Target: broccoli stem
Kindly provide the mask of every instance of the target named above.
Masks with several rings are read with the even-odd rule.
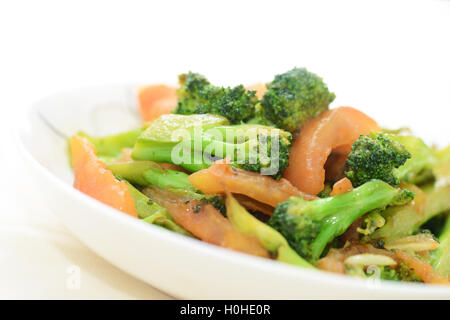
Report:
[[[312,242],[311,247],[314,257],[318,258],[330,241],[336,237],[344,233],[353,222],[366,213],[378,208],[383,208],[392,203],[397,202],[399,198],[403,197],[403,190],[394,188],[383,182],[378,180],[373,180],[349,192],[329,198],[315,200],[306,203],[309,205],[304,210],[314,215],[315,219],[326,220],[321,230],[316,239]]]
[[[268,223],[284,235],[294,249],[303,257],[311,261],[316,261],[320,256],[328,243],[338,236],[344,233],[354,221],[366,213],[376,209],[382,209],[389,205],[399,205],[410,201],[415,195],[408,190],[395,188],[380,180],[372,180],[349,192],[335,196],[311,201],[307,201],[300,197],[292,197],[285,202],[278,205]]]
[[[117,134],[100,137],[93,137],[82,131],[81,131],[76,134],[87,139],[95,146],[97,153],[98,157],[111,158],[115,158],[119,156],[123,148],[132,148],[134,145],[139,135],[143,132],[143,128],[139,128]]]
[[[133,151],[133,158],[137,160],[149,160],[157,162],[164,162],[176,164],[189,171],[194,172],[208,168],[215,159],[216,155],[223,159],[227,155],[233,155],[239,150],[243,150],[247,155],[248,145],[236,145],[215,140],[208,135],[204,135],[198,140],[190,139],[182,142],[172,143],[160,143],[152,141],[146,142],[139,141]],[[181,162],[174,160],[174,153],[180,156]],[[204,152],[204,150],[210,150],[213,154]],[[181,147],[177,150],[174,150],[177,146]],[[182,156],[177,152],[182,152]],[[188,157],[184,158],[187,153]]]
[[[189,156],[188,160],[183,157],[182,162],[174,161],[174,149],[176,145],[183,144],[183,148],[189,145],[181,142],[176,143],[148,141],[141,141],[137,140],[131,157],[136,160],[148,160],[158,162],[162,162],[175,164],[191,172],[195,172],[209,167],[210,165],[205,162],[202,152],[191,151],[189,148],[181,150],[184,156],[186,151]]]
[[[223,198],[217,195],[206,195],[202,193],[193,185],[189,181],[186,173],[173,170],[165,169],[160,166],[156,163],[151,161],[132,161],[130,162],[119,162],[107,164],[107,168],[113,172],[118,178],[126,180],[136,185],[144,187],[152,186],[164,190],[169,190],[178,194],[182,194],[188,197],[199,201],[203,203],[208,203],[212,205],[223,214],[225,213]]]
[[[207,168],[216,160],[229,157],[235,166],[251,171],[266,173],[278,180],[288,165],[291,134],[278,129],[257,125],[248,125],[225,126],[222,118],[214,118],[210,121],[217,121],[205,128],[201,126],[202,118],[198,119],[200,128],[186,126],[186,123],[196,123],[196,119],[201,115],[184,116],[171,114],[162,119],[158,119],[151,123],[144,133],[137,140],[131,157],[136,160],[149,160],[159,162],[169,162],[180,166],[192,172]],[[182,129],[180,135],[172,138],[171,133],[176,131]]]
[[[197,190],[187,179],[188,175],[186,173],[178,171],[166,169],[151,161],[132,161],[130,162],[120,162],[107,164],[107,168],[113,172],[117,176],[137,185],[144,186],[152,185],[162,189],[171,188],[189,190]]]
[[[450,215],[448,215],[443,229],[439,237],[440,247],[433,252],[432,257],[432,267],[444,276],[448,278],[450,275]]]

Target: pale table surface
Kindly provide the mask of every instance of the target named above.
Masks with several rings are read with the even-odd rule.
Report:
[[[0,182],[0,299],[171,299],[171,297],[120,270],[94,253],[68,232],[55,215],[51,213],[46,204],[39,196],[38,184],[29,180],[23,173],[23,164],[14,145],[14,139],[8,130],[0,130],[3,136],[2,143],[3,150],[7,149],[11,151],[6,158],[6,153],[1,154],[0,161],[0,167],[4,169]],[[79,290],[71,281],[73,274],[71,270],[79,268]]]

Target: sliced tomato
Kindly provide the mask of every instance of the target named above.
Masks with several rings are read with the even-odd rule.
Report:
[[[154,201],[166,208],[177,223],[203,241],[223,247],[250,254],[263,257],[269,257],[267,250],[262,246],[256,238],[242,234],[234,228],[228,220],[219,211],[209,204],[203,204],[199,201],[190,199],[182,195],[165,190],[154,188],[147,188],[142,191]]]
[[[396,250],[395,253],[396,257],[401,261],[407,264],[411,268],[412,268],[417,275],[421,278],[423,282],[433,284],[438,284],[449,285],[450,281],[446,278],[433,269],[431,265],[428,263],[410,255],[410,254],[400,250]]]
[[[138,216],[135,206],[135,202],[125,182],[120,181],[116,179],[112,172],[106,169],[104,162],[98,159],[94,146],[87,140],[78,136],[73,136],[70,141],[72,160],[74,175],[74,187],[80,191],[102,202],[127,214],[134,217]]]
[[[286,200],[292,196],[301,196],[308,200],[316,199],[317,197],[303,193],[293,186],[285,179],[275,180],[267,176],[262,175],[258,173],[246,171],[241,169],[233,168],[224,160],[220,160],[213,163],[210,167],[191,174],[188,178],[190,182],[204,193],[209,194],[225,193],[225,188],[230,192],[244,195],[265,204],[275,207],[277,204]]]
[[[307,193],[316,195],[324,189],[325,173],[324,167],[327,160],[332,151],[336,149],[341,153],[345,151],[348,153],[353,142],[362,134],[367,134],[373,131],[380,131],[379,127],[375,121],[360,111],[350,107],[340,107],[325,112],[308,122],[302,129],[299,135],[292,145],[289,162],[290,164],[284,173],[284,177],[300,190]]]
[[[138,96],[140,111],[142,117],[145,122],[153,120],[164,114],[169,114],[176,107],[177,103],[176,88],[164,85],[153,85],[139,88],[138,92]]]

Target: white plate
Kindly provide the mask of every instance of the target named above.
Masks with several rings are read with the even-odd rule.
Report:
[[[68,229],[92,250],[126,272],[176,297],[199,299],[391,299],[399,298],[436,299],[450,298],[450,287],[444,287],[384,282],[380,283],[318,271],[308,270],[242,254],[184,237],[130,217],[95,200],[72,188],[73,177],[67,157],[67,138],[81,129],[97,135],[123,131],[139,124],[132,86],[117,85],[79,89],[51,96],[36,103],[31,109],[19,135],[21,150],[41,193],[54,213],[59,216]]]

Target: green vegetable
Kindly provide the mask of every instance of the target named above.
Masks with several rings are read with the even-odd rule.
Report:
[[[267,84],[268,91],[264,95],[260,102],[256,96],[255,91],[247,90],[241,85],[231,88],[218,87],[213,85],[202,75],[190,72],[179,76],[180,87],[177,91],[178,103],[174,113],[186,115],[199,114],[215,114],[223,116],[229,120],[231,124],[238,124],[245,123],[269,126],[275,126],[296,135],[306,122],[327,110],[330,103],[335,99],[335,95],[329,92],[327,87],[321,78],[303,68],[295,68],[287,72],[277,75],[272,82]]]
[[[174,113],[186,115],[197,114],[215,114],[223,116],[229,120],[231,124],[238,124],[249,120],[255,116],[255,106],[258,101],[254,91],[248,91],[241,85],[231,88],[220,87],[211,85],[205,77],[197,73],[190,72],[179,76],[179,83],[180,87],[177,91],[178,103]]]
[[[132,157],[137,160],[149,160],[159,162],[167,162],[176,164],[190,171],[197,171],[209,167],[213,161],[229,157],[232,162],[232,166],[264,174],[279,179],[289,163],[289,150],[291,143],[291,133],[274,128],[258,125],[244,124],[231,126],[226,124],[227,120],[221,116],[207,114],[201,115],[179,115],[171,114],[159,118],[150,123],[148,127],[139,137],[133,150]]]
[[[350,170],[346,172],[346,176],[351,180],[353,185],[360,185],[373,178],[382,180],[392,185],[396,185],[402,181],[409,183],[416,184],[424,182],[433,177],[433,169],[436,164],[436,158],[434,150],[430,148],[419,138],[412,136],[388,134],[382,134],[374,132],[368,135],[359,137],[352,146],[352,151],[349,156],[347,163]]]
[[[385,225],[370,235],[371,241],[377,241],[382,240],[386,242],[390,242],[412,234],[418,230],[418,228],[432,218],[442,213],[450,210],[450,186],[449,182],[450,176],[450,147],[436,152],[436,165],[433,169],[437,178],[433,181],[421,186],[415,200],[415,205],[410,204],[408,205],[388,208],[381,213],[386,220]]]
[[[283,235],[294,250],[309,261],[314,262],[319,258],[327,245],[336,237],[344,233],[353,222],[364,214],[373,210],[407,203],[413,199],[414,195],[411,191],[395,188],[380,180],[372,180],[347,193],[317,200],[307,201],[300,197],[292,197],[277,206],[268,223]]]
[[[285,238],[277,231],[259,220],[249,213],[245,208],[241,206],[231,194],[228,194],[226,201],[227,211],[227,216],[232,225],[236,227],[241,232],[247,235],[253,236],[258,239],[265,249],[276,258],[276,260],[306,268],[314,268],[313,266],[298,255],[289,245]]]
[[[440,247],[433,252],[431,260],[433,268],[446,277],[450,277],[450,215],[448,215],[443,229],[439,237]]]
[[[386,221],[384,226],[373,233],[370,236],[371,241],[375,241],[382,240],[387,243],[412,234],[419,229],[419,227],[433,217],[450,209],[450,204],[449,200],[450,192],[450,186],[434,188],[431,184],[421,189],[424,193],[425,200],[420,200],[424,195],[417,196],[417,201],[425,201],[425,203],[421,203],[417,206],[410,204],[403,206],[388,208],[381,213]]]
[[[229,124],[226,118],[216,115],[207,114],[187,116],[171,114],[169,115],[164,115],[150,122],[147,128],[138,138],[132,153],[132,157],[137,160],[149,160],[159,162],[165,162],[178,164],[190,171],[197,171],[206,167],[202,155],[194,152],[189,153],[184,151],[190,151],[190,145],[188,145],[192,140],[194,135],[202,136],[202,132],[210,128]],[[196,157],[200,157],[200,161],[195,161]],[[180,157],[180,159],[174,159],[174,157]]]
[[[132,185],[128,181],[126,183],[131,194],[135,201],[136,206],[136,210],[139,218],[148,223],[157,225],[180,234],[192,237],[194,236],[189,232],[177,224],[172,217],[171,217],[166,209],[150,199],[139,191]]]
[[[162,189],[167,189],[178,193],[182,193],[191,198],[202,202],[211,204],[222,213],[225,214],[225,206],[223,198],[217,195],[205,195],[195,188],[188,180],[188,176],[186,173],[162,168],[157,163],[149,161],[133,161],[131,162],[122,162],[108,163],[107,168],[113,172],[118,177],[126,180],[133,184],[138,185],[143,187],[152,186]]]
[[[388,266],[380,267],[382,268],[380,274],[380,279],[385,280],[397,281],[416,282],[423,282],[419,276],[414,272],[414,270],[409,267],[404,263],[400,262],[398,266],[396,268],[392,268]]]
[[[397,135],[404,134],[411,134],[412,132],[412,130],[408,127],[399,127],[401,128],[393,129],[385,128],[381,128],[382,133],[389,134],[393,134]]]
[[[450,176],[450,145],[446,148],[442,149],[435,152],[436,160],[436,164],[434,168],[433,167],[433,171],[435,175],[436,182],[440,185],[444,185],[449,184]]]
[[[135,185],[144,186],[154,185],[160,188],[166,188],[181,189],[195,191],[196,189],[187,179],[188,175],[186,173],[178,171],[166,169],[154,162],[150,161],[131,161],[127,162],[115,162],[107,164],[107,168],[113,172],[117,176],[130,182]]]
[[[318,193],[318,197],[322,198],[326,198],[329,197],[332,191],[332,184],[329,182],[325,182],[324,189],[320,192]]]
[[[78,132],[77,135],[85,138],[89,140],[95,147],[98,156],[102,158],[110,159],[119,157],[123,148],[132,148],[134,145],[139,135],[143,132],[143,128],[138,128],[125,132],[117,134],[100,137],[93,137],[82,131]]]
[[[362,135],[353,143],[351,153],[349,154],[347,162],[350,169],[344,173],[351,181],[353,186],[359,186],[367,182],[372,179],[378,179],[384,181],[390,185],[395,186],[399,184],[400,180],[395,174],[394,170],[404,164],[411,156],[407,149],[399,143],[380,133],[373,132],[367,135]]]
[[[395,175],[401,181],[413,184],[419,184],[424,182],[433,177],[433,169],[436,164],[437,159],[434,151],[424,143],[422,139],[413,136],[399,135],[386,135],[391,139],[401,144],[408,150],[412,157],[406,161],[403,165],[393,171]]]
[[[375,210],[367,214],[363,220],[363,228],[358,228],[357,231],[362,234],[366,236],[371,234],[376,230],[384,226],[385,222],[385,218],[380,214],[380,210]]]
[[[288,131],[294,134],[298,133],[301,128],[305,123],[328,109],[329,105],[335,98],[335,94],[329,92],[328,88],[321,78],[314,74],[309,72],[304,68],[295,68],[282,74],[276,75],[273,81],[267,84],[268,91],[264,95],[261,101],[262,111],[264,117],[281,129]]]

